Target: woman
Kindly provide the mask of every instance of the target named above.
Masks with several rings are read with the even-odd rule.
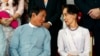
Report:
[[[68,27],[64,29],[62,29],[59,31],[58,38],[58,51],[61,56],[89,56],[90,46],[90,35],[88,29],[82,27],[78,25],[77,20],[79,10],[78,9],[75,5],[65,5],[63,10],[63,14],[64,20],[66,24]]]
[[[13,2],[9,2],[9,0],[1,0],[0,11],[0,19],[8,19],[12,16],[14,15],[14,9]],[[15,29],[18,25],[18,21],[17,20],[13,20],[10,24],[11,27]]]

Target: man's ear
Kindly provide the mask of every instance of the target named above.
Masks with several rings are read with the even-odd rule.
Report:
[[[32,17],[35,17],[37,15],[34,13],[32,13]]]

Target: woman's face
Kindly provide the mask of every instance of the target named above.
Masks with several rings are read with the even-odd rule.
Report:
[[[77,18],[76,14],[71,14],[67,12],[68,10],[69,9],[65,8],[63,10],[63,17],[66,24],[66,25],[70,26],[75,20],[76,22],[76,16]]]

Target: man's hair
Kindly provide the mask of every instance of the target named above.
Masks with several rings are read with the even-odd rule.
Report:
[[[78,14],[79,12],[79,10],[77,6],[76,5],[68,4],[66,5],[64,5],[63,10],[65,8],[69,9],[66,11],[70,14]]]
[[[46,9],[42,7],[34,6],[29,13],[30,18],[31,17],[33,12],[34,13],[37,15],[41,12],[39,11],[45,10],[46,12]]]

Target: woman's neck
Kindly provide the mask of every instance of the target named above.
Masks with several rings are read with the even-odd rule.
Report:
[[[78,26],[77,22],[75,22],[71,24],[68,28],[73,31],[76,30],[77,30]]]

